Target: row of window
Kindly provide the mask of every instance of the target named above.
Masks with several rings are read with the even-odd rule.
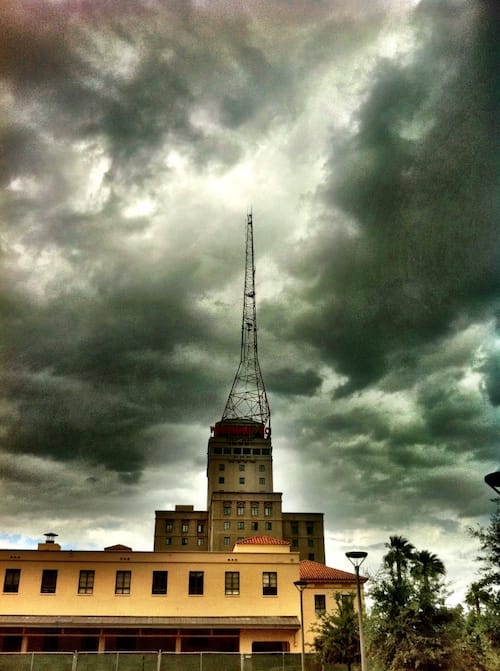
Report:
[[[270,448],[260,448],[238,447],[213,447],[213,454],[220,455],[237,455],[270,456]]]
[[[266,483],[265,477],[259,477],[258,482],[259,485],[265,485]],[[219,476],[218,479],[218,484],[225,484],[225,477],[223,476]],[[245,482],[245,477],[239,477],[239,484],[244,486]]]
[[[223,502],[223,512],[224,516],[232,516],[232,503],[228,501]],[[250,502],[250,515],[254,517],[259,515],[259,502]],[[236,512],[237,516],[244,516],[246,509],[245,502],[237,502],[236,507]],[[265,502],[263,509],[264,516],[272,516],[273,511],[272,504]]]
[[[309,536],[314,534],[314,522],[310,521],[312,522],[306,522],[306,532]],[[294,536],[299,534],[299,523],[297,522],[292,522],[291,525],[291,532]]]
[[[57,569],[43,569],[42,573],[40,590],[42,594],[56,594],[58,573]],[[3,589],[4,593],[18,593],[21,579],[21,569],[15,568],[7,568],[5,573]],[[115,578],[115,594],[131,594],[132,570],[117,570]],[[78,581],[78,594],[94,594],[95,570],[89,569],[80,571]],[[152,575],[152,582],[151,593],[155,595],[167,594],[168,580],[168,571],[160,570],[153,570]],[[188,579],[188,595],[204,595],[204,571],[190,571]],[[225,571],[225,595],[240,595],[240,571]],[[262,572],[262,594],[266,596],[277,596],[277,572]]]
[[[246,469],[246,464],[244,463],[239,463],[239,471],[243,473]],[[258,468],[259,472],[265,472],[266,468],[265,464],[259,464]],[[226,464],[222,463],[220,463],[218,467],[219,472],[220,471],[225,471],[225,468]]]
[[[224,536],[223,542],[225,546],[231,546],[234,541],[230,536]],[[205,545],[205,537],[199,537],[195,539],[197,547],[201,547]],[[165,545],[169,546],[174,544],[174,538],[168,535],[164,540]],[[183,536],[180,540],[180,544],[187,547],[190,543],[190,538]],[[250,522],[250,529],[253,531],[259,531],[259,522]],[[264,522],[264,531],[272,531],[273,527],[272,522]],[[238,530],[245,530],[245,522],[238,522]],[[230,522],[224,522],[224,530],[226,531],[230,530]],[[235,542],[240,542],[244,540],[246,536],[238,536]],[[310,545],[314,543],[309,540]]]

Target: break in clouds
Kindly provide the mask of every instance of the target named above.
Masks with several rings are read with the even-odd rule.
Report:
[[[444,534],[462,534],[465,525],[490,512],[482,475],[498,467],[500,346],[497,318],[500,274],[495,120],[498,89],[498,17],[493,4],[454,1],[360,2],[333,0],[324,3],[122,2],[119,11],[107,2],[4,2],[0,65],[2,105],[0,179],[2,187],[3,336],[1,453],[6,533],[34,534],[32,512],[35,503],[46,524],[88,514],[81,528],[117,529],[132,504],[138,520],[177,502],[200,502],[208,429],[220,416],[238,363],[245,211],[253,206],[256,244],[260,359],[272,409],[276,470],[288,509],[324,510],[326,525],[339,537],[358,532],[375,545],[426,520],[443,543]],[[78,492],[79,507],[65,506],[68,492]]]

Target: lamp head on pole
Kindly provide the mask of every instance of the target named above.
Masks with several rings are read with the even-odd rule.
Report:
[[[485,482],[498,494],[500,495],[500,471],[496,471],[488,474],[484,477]]]
[[[364,561],[369,553],[362,551],[350,551],[345,553],[346,556],[355,568],[360,568],[359,567]]]
[[[293,582],[294,586],[301,592],[305,589],[307,585],[307,581],[303,580],[298,580]]]

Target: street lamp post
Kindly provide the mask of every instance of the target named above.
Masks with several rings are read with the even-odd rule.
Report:
[[[303,592],[307,585],[307,581],[303,580],[294,581],[294,585],[299,592],[300,596],[300,614],[301,636],[301,671],[305,671],[305,657],[304,634],[304,629],[303,606]]]
[[[492,473],[487,474],[484,478],[485,482],[500,496],[500,470]]]
[[[355,569],[356,577],[357,596],[358,608],[359,630],[359,635],[361,659],[361,671],[367,671],[367,667],[365,655],[362,606],[360,582],[359,572],[359,568],[366,558],[368,552],[358,551],[345,552],[346,556],[353,565]]]

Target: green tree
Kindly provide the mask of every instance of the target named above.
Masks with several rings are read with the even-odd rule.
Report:
[[[481,553],[477,559],[483,564],[481,571],[484,577],[482,581],[484,585],[490,585],[500,589],[500,499],[496,499],[496,509],[491,516],[489,527],[480,527],[471,530],[471,535],[479,540],[481,549]]]
[[[471,584],[466,596],[466,603],[469,608],[467,623],[467,629],[469,641],[484,658],[493,660],[488,668],[496,669],[500,668],[500,499],[495,499],[496,509],[491,516],[489,526],[469,530],[471,535],[479,541],[480,547],[480,553],[477,559],[480,564],[481,579]]]
[[[314,641],[314,647],[320,659],[322,667],[328,664],[346,664],[349,671],[351,670],[353,663],[359,663],[360,657],[360,650],[358,620],[354,605],[354,595],[343,595],[335,593],[336,610],[330,613],[326,612],[319,616],[319,622],[311,628],[316,635]]]
[[[383,565],[370,587],[370,597],[373,603],[367,627],[368,648],[371,666],[388,671],[438,671],[459,671],[464,668],[461,657],[462,618],[459,612],[447,608],[444,604],[445,592],[444,583],[445,567],[437,556],[427,551],[418,551],[402,536],[392,536],[386,546],[389,550],[383,559]]]
[[[410,572],[415,581],[415,586],[417,590],[417,597],[420,604],[421,608],[432,608],[434,600],[435,589],[440,589],[440,578],[445,575],[446,571],[443,563],[435,554],[431,553],[426,550],[422,550],[414,553],[412,557],[412,563],[410,568]]]

